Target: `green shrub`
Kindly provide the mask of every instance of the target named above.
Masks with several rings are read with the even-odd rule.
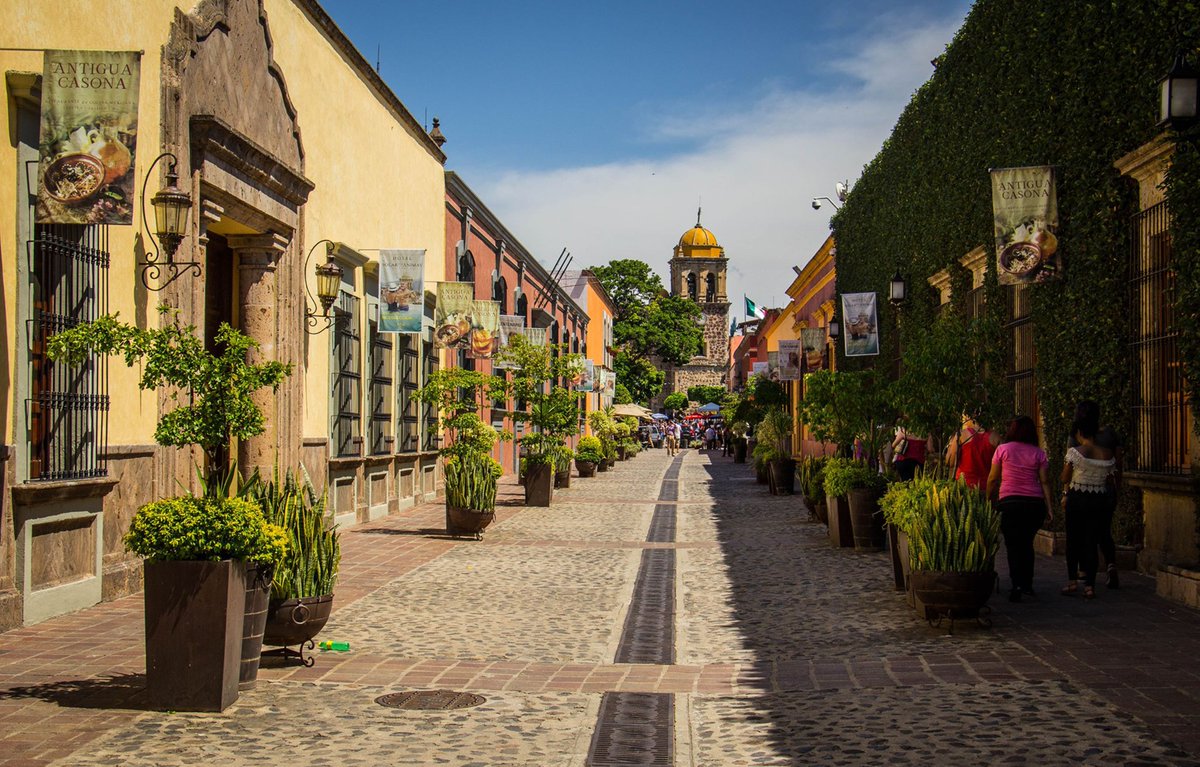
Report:
[[[886,523],[911,536],[915,528],[928,515],[929,507],[925,496],[929,489],[950,484],[945,480],[936,480],[922,473],[910,481],[892,483],[880,501],[880,506]]]
[[[797,464],[797,476],[800,483],[801,491],[807,499],[813,503],[818,503],[825,498],[824,480],[825,476],[825,469],[828,459],[822,456],[810,456],[801,459]]]
[[[332,595],[337,579],[340,562],[340,535],[327,517],[326,497],[317,495],[307,475],[302,486],[290,470],[281,481],[277,474],[273,480],[257,483],[250,492],[261,506],[266,519],[284,530],[287,536],[287,550],[275,569],[271,596],[278,600]]]
[[[929,507],[909,533],[910,563],[913,571],[950,572],[989,572],[993,569],[1000,531],[1000,515],[983,494],[961,482],[936,482],[924,493],[924,503]]]
[[[155,501],[139,508],[124,539],[126,550],[153,561],[220,561],[227,558],[275,565],[285,555],[287,537],[283,529],[267,522],[259,505],[247,499],[183,496]]]
[[[601,442],[597,437],[591,436],[585,436],[579,440],[576,458],[581,461],[598,463],[604,459]]]
[[[870,467],[859,462],[836,458],[829,460],[825,468],[824,484],[826,496],[835,497],[844,496],[852,489],[868,489],[883,490],[887,484],[886,478]]]

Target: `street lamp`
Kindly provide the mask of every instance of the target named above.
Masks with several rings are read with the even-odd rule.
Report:
[[[309,251],[305,260],[304,270],[307,271],[308,263],[317,247],[323,243],[326,247],[326,262],[318,265],[314,268],[317,285],[317,294],[314,300],[305,280],[307,333],[314,335],[325,331],[333,325],[334,317],[330,315],[330,310],[339,293],[343,269],[334,259],[335,243],[329,240],[319,240]],[[321,311],[317,313],[318,305]],[[307,328],[317,328],[312,330]]]
[[[831,318],[828,324],[828,337],[830,341],[836,341],[840,335],[840,326],[839,321],[835,318]]]
[[[898,269],[890,281],[889,290],[889,296],[890,302],[894,307],[898,307],[906,300],[907,284]]]
[[[202,273],[200,263],[195,261],[176,263],[174,257],[186,234],[188,216],[192,203],[190,195],[178,186],[177,159],[172,152],[163,152],[151,164],[144,179],[141,198],[143,226],[149,234],[149,227],[145,210],[146,190],[155,166],[166,157],[170,160],[166,176],[167,185],[156,193],[151,201],[154,210],[156,224],[153,234],[160,248],[147,253],[144,261],[137,262],[141,268],[141,279],[147,290],[160,291],[184,273],[191,271],[197,276]],[[155,286],[164,266],[170,274],[167,280]]]
[[[1159,82],[1161,97],[1159,127],[1167,127],[1178,130],[1188,127],[1197,119],[1199,72],[1186,61],[1183,52],[1179,52],[1171,68]]]

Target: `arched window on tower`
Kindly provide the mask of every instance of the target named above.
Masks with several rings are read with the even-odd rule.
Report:
[[[468,249],[458,261],[458,268],[457,279],[461,282],[474,282],[475,270],[475,262],[471,253]]]
[[[687,294],[689,299],[696,301],[698,297],[697,292],[697,279],[695,273],[689,273],[686,278],[687,290]]]
[[[717,300],[716,275],[710,272],[706,277],[705,302],[714,302]]]
[[[523,317],[528,325],[528,303],[526,295],[523,292],[516,302],[516,314]]]

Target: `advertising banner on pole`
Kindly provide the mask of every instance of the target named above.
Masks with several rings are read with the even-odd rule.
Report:
[[[993,169],[991,173],[998,281],[1002,285],[1038,283],[1058,278],[1062,271],[1057,234],[1059,223],[1057,204],[1055,169],[1051,166]]]
[[[821,369],[823,362],[826,339],[826,328],[806,328],[801,331],[801,344],[806,357],[807,369],[811,371]]]
[[[499,319],[500,323],[500,349],[506,348],[513,336],[525,334],[525,318],[521,315],[501,315]],[[498,370],[505,369],[511,369],[515,366],[510,363],[500,359],[496,359],[493,364],[493,368]]]
[[[474,301],[474,284],[463,282],[438,282],[434,322],[434,337],[436,348],[456,349],[465,348],[469,341],[471,326],[470,312]]]
[[[531,345],[545,347],[548,343],[548,328],[531,328],[525,328],[524,335]]]
[[[489,300],[476,300],[471,303],[471,328],[468,347],[470,357],[477,359],[491,359],[498,348],[500,333],[500,306],[498,302]]]
[[[421,333],[424,305],[423,277],[425,250],[395,250],[380,250],[380,296],[379,333]]]
[[[40,224],[91,224],[132,225],[134,217],[136,171],[134,165],[138,128],[138,102],[141,52],[132,51],[47,50],[45,54],[41,98],[39,182],[35,221]]]
[[[842,314],[845,328],[843,332],[845,356],[872,356],[880,354],[880,347],[875,292],[868,293],[851,293],[842,295]]]
[[[779,381],[796,381],[800,379],[801,359],[801,340],[785,340],[778,341],[779,375]]]
[[[769,362],[764,361],[762,362],[752,362],[752,375],[768,375]]]
[[[594,389],[595,377],[596,373],[593,360],[583,360],[583,372],[575,388],[581,392],[592,392]]]

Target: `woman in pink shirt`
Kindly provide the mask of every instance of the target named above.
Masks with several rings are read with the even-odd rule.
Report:
[[[1009,599],[1013,602],[1021,601],[1022,594],[1034,595],[1032,586],[1034,562],[1033,541],[1038,530],[1048,518],[1053,518],[1048,476],[1048,463],[1046,455],[1038,446],[1036,425],[1029,416],[1020,416],[1010,421],[1004,443],[995,449],[987,482],[987,497],[997,501],[996,506],[1001,515],[1001,530],[1004,537],[1012,586]]]

